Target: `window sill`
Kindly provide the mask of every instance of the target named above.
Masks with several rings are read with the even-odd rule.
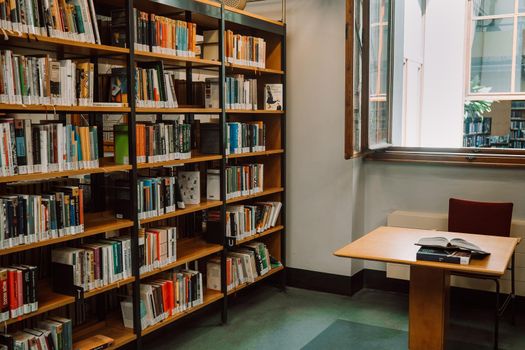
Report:
[[[525,168],[525,150],[519,150],[483,149],[467,149],[463,148],[455,149],[416,148],[392,147],[390,148],[373,152],[366,155],[365,159],[376,161],[384,161],[405,163],[426,164],[468,166],[472,166],[498,168]]]

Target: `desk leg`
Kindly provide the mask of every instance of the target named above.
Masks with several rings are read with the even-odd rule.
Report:
[[[431,268],[419,266],[411,266],[410,273],[409,318],[409,350],[443,350],[445,347],[445,338],[448,320],[448,308],[450,280],[450,272],[437,268]]]

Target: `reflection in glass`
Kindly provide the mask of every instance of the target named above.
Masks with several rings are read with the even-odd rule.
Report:
[[[475,31],[471,51],[471,92],[510,92],[511,88],[512,58],[513,19],[495,19],[474,21]]]
[[[473,0],[473,6],[474,16],[488,16],[495,15],[510,14],[514,13],[515,0]]]
[[[372,0],[370,6],[370,54],[369,77],[369,95],[370,99],[369,108],[369,146],[372,147],[389,143],[389,109],[388,94],[389,60],[389,40],[390,0]]]
[[[516,92],[525,92],[525,48],[524,44],[525,24],[525,17],[518,17],[517,24],[517,37],[516,56],[515,79],[515,88]]]
[[[362,9],[363,5],[362,1],[355,1],[355,16],[354,47],[353,52],[354,56],[353,61],[353,70],[354,74],[353,79],[353,111],[354,115],[353,142],[353,148],[354,152],[361,152],[361,108],[362,78],[361,74],[362,56]]]

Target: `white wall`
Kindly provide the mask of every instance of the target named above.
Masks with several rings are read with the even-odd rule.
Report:
[[[462,143],[464,92],[465,66],[465,37],[466,5],[465,1],[451,0],[428,0],[426,4],[425,21],[423,88],[421,131],[421,147],[461,147]]]
[[[345,1],[287,0],[287,7],[287,159],[287,260],[288,266],[298,268],[344,275],[350,275],[350,261],[334,257],[332,252],[351,241],[353,208],[359,208],[352,203],[357,196],[353,196],[353,161],[344,161],[344,91]],[[249,4],[248,10],[276,19],[281,19],[281,1],[268,0]]]
[[[448,198],[453,197],[484,201],[509,201],[514,203],[513,218],[525,218],[525,197],[522,192],[525,187],[525,171],[519,170],[450,166],[405,164],[366,161],[364,165],[366,181],[365,200],[365,216],[364,233],[386,223],[387,215],[395,210],[404,210],[424,212],[446,213],[448,209]],[[384,264],[368,262],[366,267],[384,270]]]

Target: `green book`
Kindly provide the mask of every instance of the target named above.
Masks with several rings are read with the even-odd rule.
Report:
[[[114,153],[115,163],[121,165],[125,164],[129,164],[129,147],[128,124],[120,124],[114,126]]]

